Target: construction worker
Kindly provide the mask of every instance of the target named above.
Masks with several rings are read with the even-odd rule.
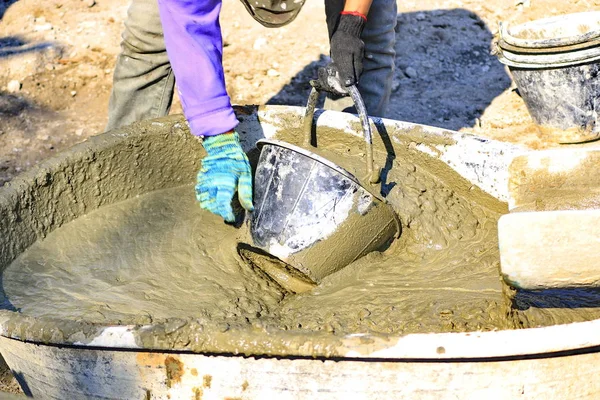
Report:
[[[207,156],[203,159],[197,180],[196,195],[201,207],[221,216],[230,223],[235,220],[231,202],[236,191],[241,204],[247,211],[252,211],[252,178],[248,160],[240,145],[239,137],[235,129],[238,123],[226,91],[222,61],[222,38],[219,20],[222,0],[132,0],[125,23],[121,53],[118,57],[114,73],[107,131],[136,121],[168,115],[176,80],[181,103],[192,134],[202,137]],[[383,115],[389,101],[395,53],[396,0],[325,0],[326,17],[330,39],[331,57],[341,81],[346,87],[357,83],[370,115]],[[268,27],[280,27],[292,21],[303,6],[305,0],[241,0],[256,21]],[[325,103],[341,110],[348,105],[343,97]]]

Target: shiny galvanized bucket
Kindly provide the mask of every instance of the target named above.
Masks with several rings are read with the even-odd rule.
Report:
[[[260,140],[257,144],[261,152],[255,176],[255,210],[250,221],[252,245],[274,256],[297,270],[311,282],[318,283],[325,277],[341,269],[369,252],[380,249],[400,234],[400,223],[392,207],[367,184],[363,185],[354,175],[323,157],[301,147],[277,140]],[[364,105],[356,88],[352,87],[353,98],[361,118],[367,149],[367,172],[373,177],[372,146],[370,129]],[[318,89],[313,88],[306,109],[304,124],[306,144],[310,144],[312,124],[315,106],[318,96]]]
[[[344,267],[360,257],[385,245],[400,233],[400,225],[391,207],[364,187],[350,174],[322,157],[296,146],[273,140],[264,140],[259,143],[262,150],[255,177],[255,211],[251,217],[250,228],[254,245],[299,270],[314,282],[319,283],[322,278]]]

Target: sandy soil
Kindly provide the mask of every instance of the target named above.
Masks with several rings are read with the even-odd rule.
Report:
[[[47,157],[102,131],[105,125],[115,57],[119,52],[120,35],[128,4],[127,0],[0,0],[0,185]],[[499,21],[514,23],[565,13],[598,9],[600,0],[565,1],[448,0],[399,1],[396,76],[389,117],[396,119],[470,132],[506,140],[520,141],[536,147],[546,146],[537,137],[523,102],[512,86],[507,71],[490,52],[490,45]],[[304,105],[307,94],[307,80],[314,76],[317,67],[327,61],[328,46],[322,1],[310,1],[294,23],[282,29],[267,29],[254,22],[236,0],[226,0],[222,15],[222,24],[226,43],[224,61],[228,86],[233,102],[240,104],[281,104]],[[179,113],[181,109],[177,101],[171,112]]]
[[[0,0],[0,186],[45,158],[104,130],[115,58],[119,51],[120,37],[128,4],[126,0]],[[389,117],[522,143],[535,148],[551,146],[539,139],[523,102],[512,84],[508,72],[489,51],[499,21],[518,23],[539,18],[574,12],[599,10],[600,0],[486,0],[399,0],[397,36],[397,66]],[[304,105],[308,91],[308,80],[316,75],[316,68],[327,61],[328,43],[322,2],[309,0],[297,20],[289,26],[275,30],[264,28],[253,21],[237,0],[225,0],[221,19],[225,40],[224,61],[227,83],[233,102],[240,104],[277,104]],[[182,112],[176,101],[172,113]]]

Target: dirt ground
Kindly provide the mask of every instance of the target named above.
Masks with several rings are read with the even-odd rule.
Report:
[[[45,158],[103,131],[106,121],[114,61],[119,51],[120,37],[128,4],[128,0],[0,0],[0,186]],[[491,43],[499,22],[516,23],[571,12],[597,10],[600,1],[514,0],[440,0],[399,1],[397,36],[397,65],[389,118],[458,130],[506,140],[519,141],[535,147],[546,146],[538,138],[522,100],[514,89],[507,71],[490,52]],[[224,62],[228,89],[235,104],[277,104],[304,105],[308,92],[307,81],[316,75],[316,68],[327,61],[328,45],[322,1],[308,1],[296,21],[284,28],[267,29],[254,22],[237,0],[225,0],[221,18],[225,41]],[[177,100],[171,112],[180,113],[181,109]]]
[[[106,122],[114,62],[119,50],[121,32],[129,0],[0,0],[0,186],[37,163],[91,136],[102,132]],[[398,0],[397,63],[389,118],[446,128],[504,140],[523,143],[535,148],[552,146],[539,139],[530,117],[504,66],[490,53],[491,43],[501,21],[515,24],[540,18],[574,12],[599,10],[600,0],[463,0]],[[316,68],[327,62],[328,44],[322,1],[309,0],[295,22],[281,29],[267,29],[254,22],[237,0],[225,0],[221,20],[225,40],[224,65],[229,92],[235,104],[273,104],[304,105],[308,92],[308,80],[316,76]],[[171,113],[181,113],[181,107],[176,100]]]

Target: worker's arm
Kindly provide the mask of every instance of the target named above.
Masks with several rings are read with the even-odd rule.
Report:
[[[371,5],[373,0],[346,0],[345,3],[343,12],[357,12],[365,16],[367,16]]]
[[[367,16],[373,0],[346,0],[342,11],[333,30],[330,42],[331,54],[332,60],[339,73],[341,83],[346,86],[354,85],[358,82],[363,69],[362,63],[364,54],[364,44],[361,39],[361,35],[367,20]]]
[[[230,99],[226,91],[222,63],[222,38],[219,20],[221,0],[159,0],[159,10],[164,32],[165,43],[170,62],[175,75],[178,89],[184,113],[190,125],[191,132],[198,136],[210,136],[220,134],[234,129],[238,122],[231,106]]]
[[[234,130],[238,123],[226,91],[222,61],[222,38],[219,20],[221,0],[158,0],[161,20],[163,27],[167,53],[175,76],[184,113],[193,135],[204,137],[203,145],[207,153],[197,177],[196,195],[201,207],[221,216],[227,221],[234,222],[234,217],[231,202],[236,190],[242,206],[248,210],[252,211],[252,179],[248,160],[240,145],[238,134]]]

